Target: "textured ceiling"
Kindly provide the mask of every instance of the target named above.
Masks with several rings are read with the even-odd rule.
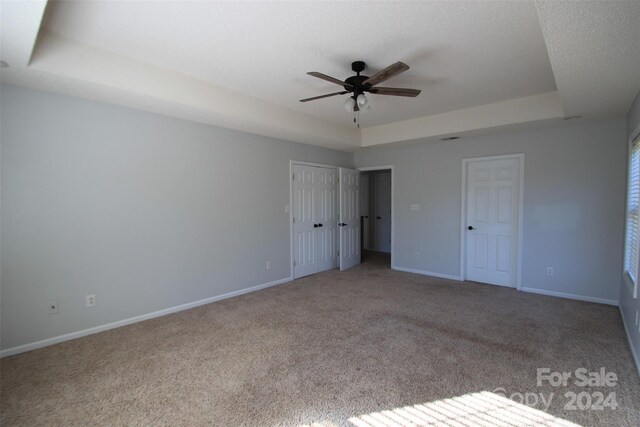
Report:
[[[32,0],[28,1],[0,1],[0,58],[11,65],[0,70],[0,81],[146,110],[242,131],[345,150],[415,139],[427,139],[545,123],[576,114],[589,118],[625,114],[640,86],[640,1],[513,1],[509,2],[477,1],[329,1],[251,1],[59,1]],[[412,69],[385,82],[384,86],[422,89],[418,98],[371,95],[372,111],[361,116],[362,130],[353,126],[353,116],[342,109],[345,95],[302,104],[297,100],[336,91],[339,87],[304,74],[314,70],[342,79],[351,76],[350,65],[355,59],[367,62],[369,75],[398,60],[409,64]]]
[[[555,91],[555,83],[533,3],[529,2],[151,2],[90,2],[73,1],[51,3],[45,25],[47,29],[68,38],[200,79],[347,126],[353,120],[341,107],[344,96],[300,104],[299,99],[336,91],[339,87],[306,75],[306,71],[318,71],[342,79],[352,75],[350,65],[353,60],[364,60],[372,73],[396,61],[406,62],[411,67],[409,71],[385,83],[386,86],[419,88],[424,92],[416,99],[372,95],[372,111],[360,117],[363,127],[377,125],[547,92]]]
[[[587,117],[623,114],[627,112],[640,87],[640,1],[581,2],[561,1],[536,2],[544,37],[549,48],[549,53],[558,88],[562,95],[564,111],[568,115],[582,115]]]

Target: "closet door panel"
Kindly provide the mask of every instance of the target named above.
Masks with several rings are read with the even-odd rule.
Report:
[[[317,249],[318,245],[316,233],[317,228],[314,227],[317,207],[317,194],[316,183],[317,177],[315,173],[314,168],[300,165],[293,165],[293,203],[292,207],[293,221],[293,245],[294,279],[312,274],[317,272]]]

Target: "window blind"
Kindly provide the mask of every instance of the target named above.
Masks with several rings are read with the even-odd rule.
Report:
[[[632,144],[629,160],[629,166],[627,196],[627,211],[625,241],[625,270],[631,278],[634,284],[637,284],[638,266],[638,260],[640,224],[640,136]]]

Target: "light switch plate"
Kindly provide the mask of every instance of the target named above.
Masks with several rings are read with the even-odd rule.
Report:
[[[419,211],[420,209],[420,205],[418,204],[411,204],[410,209],[412,211]]]

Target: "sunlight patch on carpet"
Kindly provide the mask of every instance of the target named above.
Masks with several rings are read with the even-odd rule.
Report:
[[[299,427],[338,427],[334,424],[329,422],[315,422],[311,424],[306,424],[298,426]]]
[[[478,426],[487,427],[491,426],[512,427],[537,426],[552,427],[580,427],[579,425],[527,406],[493,393],[484,391],[432,402],[366,414],[349,418],[349,422],[357,427],[397,427],[420,426]]]

